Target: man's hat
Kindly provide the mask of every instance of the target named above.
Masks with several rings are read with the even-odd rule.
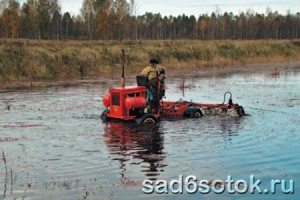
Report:
[[[154,58],[151,58],[149,61],[150,64],[159,64],[158,60]]]

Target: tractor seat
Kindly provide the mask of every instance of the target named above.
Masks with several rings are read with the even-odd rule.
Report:
[[[148,82],[149,82],[147,77],[146,76],[138,75],[136,77],[137,85],[139,86],[143,86],[148,87]]]

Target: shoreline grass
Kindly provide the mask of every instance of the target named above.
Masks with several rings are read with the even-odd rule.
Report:
[[[125,49],[126,59],[126,73],[130,73],[135,74],[140,72],[142,68],[148,65],[149,58],[154,57],[160,60],[161,64],[169,70],[176,69],[200,69],[207,67],[245,66],[250,64],[281,63],[300,60],[300,40],[247,40],[243,41],[233,40],[215,40],[211,41],[193,40],[148,40],[126,41],[74,41],[70,40],[62,41],[37,40],[15,39],[3,39],[0,43],[0,83],[7,83],[15,81],[43,81],[64,80],[97,77],[109,75],[119,74],[121,66],[121,49]]]

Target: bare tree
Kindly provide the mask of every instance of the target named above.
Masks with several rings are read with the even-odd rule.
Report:
[[[81,14],[83,17],[83,18],[87,25],[87,32],[88,30],[89,39],[91,39],[93,38],[94,26],[95,9],[94,5],[95,5],[93,0],[84,0],[83,3],[81,10]]]

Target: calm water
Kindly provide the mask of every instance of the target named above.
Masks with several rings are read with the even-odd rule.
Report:
[[[148,128],[137,127],[133,124],[111,123],[102,123],[99,118],[103,108],[101,97],[108,92],[109,86],[117,86],[116,82],[65,88],[50,88],[34,91],[0,93],[0,199],[168,199],[300,199],[300,68],[281,72],[279,76],[273,77],[269,73],[247,74],[236,74],[228,76],[186,78],[185,85],[190,86],[183,91],[179,89],[182,79],[168,77],[168,86],[167,97],[171,100],[185,99],[197,102],[222,103],[224,92],[229,91],[233,92],[233,100],[243,106],[249,115],[243,118],[217,117],[204,117],[200,119],[172,119],[162,120],[157,126]],[[229,194],[225,192],[221,194],[206,194],[196,193],[191,195],[186,192],[182,194],[143,194],[142,184],[143,180],[178,179],[179,175],[194,175],[199,179],[214,180],[218,179],[225,180],[229,174],[235,179],[244,179],[249,182],[250,174],[261,180],[261,189],[270,188],[271,179],[295,180],[294,194],[283,194],[278,186],[276,194]]]

